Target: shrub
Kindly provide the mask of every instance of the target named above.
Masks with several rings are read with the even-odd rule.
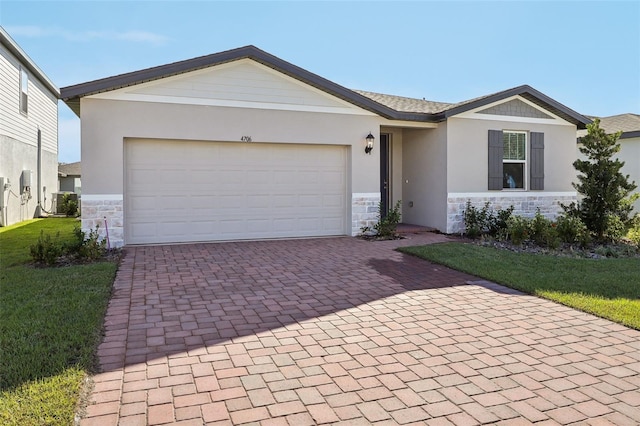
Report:
[[[621,150],[618,140],[622,132],[608,134],[599,125],[599,120],[595,119],[592,124],[587,125],[588,134],[580,139],[579,151],[583,154],[585,159],[578,159],[573,164],[578,173],[578,182],[572,184],[581,196],[581,201],[564,207],[565,211],[579,214],[584,223],[597,240],[601,242],[622,237],[620,224],[628,224],[633,202],[638,196],[632,193],[637,187],[636,182],[631,181],[629,175],[624,175],[621,171],[625,163],[616,158],[616,154]]]
[[[379,204],[379,217],[378,221],[374,226],[376,233],[379,237],[386,238],[391,238],[395,235],[397,227],[400,221],[401,217],[400,209],[401,205],[401,200],[398,200],[392,209],[387,212],[386,216],[382,217],[382,203]]]
[[[507,232],[509,237],[513,244],[520,245],[529,238],[531,232],[530,228],[531,228],[530,220],[524,217],[520,216],[512,216],[508,219],[507,226]]]
[[[488,224],[489,230],[489,234],[499,239],[506,239],[507,235],[508,221],[512,214],[514,210],[514,206],[512,204],[509,208],[505,209],[498,209],[494,214],[490,214],[488,218],[489,222]]]
[[[634,244],[640,248],[640,212],[633,217],[632,224],[627,234],[627,238]]]
[[[557,222],[557,229],[560,239],[564,242],[569,244],[580,243],[584,243],[589,234],[588,230],[580,218],[577,216],[566,214],[558,217]]]
[[[559,246],[560,242],[556,224],[542,215],[538,208],[535,215],[530,223],[531,239],[539,246],[552,248],[556,248]]]
[[[62,210],[66,215],[68,217],[73,217],[77,216],[78,210],[78,204],[77,200],[72,199],[70,193],[64,193],[62,201]]]
[[[34,245],[30,245],[30,252],[31,256],[35,262],[48,265],[49,266],[54,265],[59,257],[63,254],[64,248],[62,244],[59,240],[60,234],[58,231],[53,239],[52,239],[50,234],[45,234],[43,229],[37,241]]]
[[[78,227],[74,227],[74,241],[67,246],[67,252],[71,255],[73,255],[81,259],[96,260],[104,256],[106,252],[106,240],[100,240],[99,233],[99,225],[96,225],[95,229],[89,231],[88,235]]]
[[[471,204],[471,200],[467,200],[466,207],[463,213],[465,226],[465,235],[470,238],[474,239],[477,238],[484,233],[487,222],[487,219],[489,203],[487,202],[481,210]]]
[[[513,205],[506,209],[500,209],[496,210],[490,209],[490,203],[486,202],[482,208],[480,209],[472,205],[470,200],[469,200],[463,213],[465,228],[465,235],[470,238],[474,239],[479,237],[484,234],[500,238],[506,234],[508,220],[511,216],[514,210]]]
[[[621,218],[617,215],[611,214],[607,214],[605,219],[604,226],[604,238],[609,241],[614,242],[620,241],[626,232],[626,228],[625,224]]]

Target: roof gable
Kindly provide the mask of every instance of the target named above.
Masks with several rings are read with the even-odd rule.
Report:
[[[80,112],[80,98],[125,87],[139,84],[230,62],[248,58],[293,78],[360,107],[380,115],[386,118],[422,121],[429,121],[429,117],[425,114],[402,113],[375,102],[368,98],[337,84],[276,57],[253,46],[246,46],[240,48],[151,68],[61,88],[61,97],[70,108],[79,116]]]
[[[520,117],[546,119],[554,119],[550,115],[546,114],[540,110],[516,98],[506,102],[501,103],[476,112],[479,114],[496,115]]]
[[[217,106],[257,108],[368,115],[374,114],[316,88],[285,75],[250,59],[242,59],[149,82],[88,96],[90,98],[167,103],[191,104]]]

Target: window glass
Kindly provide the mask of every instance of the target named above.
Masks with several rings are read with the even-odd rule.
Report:
[[[526,133],[522,132],[512,132],[504,131],[503,136],[503,189],[525,189],[526,152]]]
[[[20,69],[20,111],[26,114],[28,110],[28,74],[24,69]]]
[[[503,160],[525,160],[525,133],[514,133],[504,132],[504,153]]]

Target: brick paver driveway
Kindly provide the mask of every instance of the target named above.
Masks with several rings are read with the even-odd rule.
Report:
[[[640,424],[640,333],[584,313],[514,291],[393,251],[398,245],[412,245],[444,240],[443,236],[422,233],[401,241],[369,242],[348,238],[161,246],[128,248],[119,272],[106,320],[106,335],[99,351],[103,374],[98,374],[83,425],[216,424],[306,425],[311,424],[445,424],[470,425],[483,423],[528,424]]]

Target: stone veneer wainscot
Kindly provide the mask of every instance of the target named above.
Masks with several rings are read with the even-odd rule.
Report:
[[[99,227],[99,234],[101,238],[105,238],[106,234],[105,219],[107,222],[109,237],[109,242],[111,247],[120,247],[124,245],[123,210],[123,196],[118,194],[96,195],[91,195],[83,194],[81,205],[82,229],[85,232],[95,229],[97,224]]]
[[[476,208],[483,208],[488,201],[491,209],[506,209],[513,205],[515,209],[513,215],[533,217],[539,207],[542,215],[553,220],[562,210],[561,204],[569,204],[577,200],[577,192],[505,192],[497,193],[492,192],[488,193],[448,193],[447,206],[447,233],[452,234],[464,232],[464,212],[468,200]]]
[[[362,232],[361,228],[365,226],[373,227],[377,222],[379,205],[381,198],[380,193],[352,193],[352,236],[360,235]]]

